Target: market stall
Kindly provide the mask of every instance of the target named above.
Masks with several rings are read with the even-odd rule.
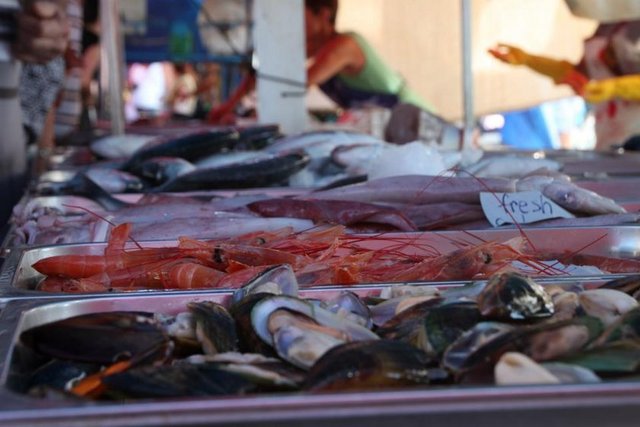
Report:
[[[469,58],[465,55],[465,143],[455,150],[434,143],[456,126],[435,120],[435,138],[397,145],[361,130],[325,127],[301,133],[288,131],[282,123],[247,121],[225,126],[196,122],[130,126],[93,141],[89,147],[54,150],[14,211],[11,228],[2,246],[4,260],[0,274],[0,420],[3,425],[317,425],[492,425],[509,422],[519,425],[635,425],[640,401],[638,317],[640,228],[637,156],[623,150],[606,152],[493,150],[490,154],[470,147],[472,108]],[[282,23],[273,9],[256,9],[253,20],[265,15],[265,22]],[[462,25],[469,25],[471,2],[461,1]],[[261,94],[291,86],[285,81],[272,86]],[[277,64],[261,71],[279,74]],[[118,46],[106,46],[115,56]]]

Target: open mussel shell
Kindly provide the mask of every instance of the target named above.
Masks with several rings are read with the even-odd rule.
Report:
[[[353,341],[378,339],[378,336],[369,330],[359,325],[342,318],[327,310],[300,299],[284,296],[275,296],[270,298],[266,298],[256,304],[252,310],[251,317],[253,328],[261,339],[267,343],[273,344],[273,338],[272,333],[269,329],[267,320],[272,313],[277,310],[286,310],[303,315],[311,319],[320,325],[342,331]]]
[[[174,316],[158,314],[156,312],[156,318],[173,341],[174,345],[174,349],[172,355],[173,358],[179,358],[186,357],[193,354],[198,354],[202,353],[202,346],[196,335],[196,327],[195,316],[189,312],[180,312]]]
[[[612,289],[590,289],[582,292],[578,295],[581,309],[588,315],[599,318],[606,326],[613,324],[625,313],[638,307],[638,300],[621,291]]]
[[[430,368],[433,361],[422,351],[408,344],[396,341],[386,340],[376,340],[347,343],[333,348],[318,360],[309,373],[303,389],[314,391],[329,391],[360,390],[416,386],[430,384],[433,380],[442,381],[444,376],[441,370]]]
[[[308,369],[323,354],[331,348],[344,342],[379,339],[377,335],[362,326],[340,317],[329,311],[304,300],[285,296],[275,296],[261,300],[255,305],[251,313],[251,320],[253,328],[258,336],[265,342],[273,346],[280,357],[289,362],[303,369]]]
[[[483,316],[497,320],[522,320],[549,317],[555,312],[552,300],[543,287],[533,281],[530,277],[514,272],[506,272],[492,276],[485,287],[477,297],[478,306]]]
[[[543,323],[529,326],[515,327],[511,325],[497,322],[482,322],[463,334],[453,343],[448,347],[443,356],[443,366],[457,374],[491,368],[505,352],[519,352],[524,354],[537,362],[557,359],[579,353],[598,337],[603,332],[603,325],[598,319],[586,316],[563,321]]]
[[[253,308],[256,304],[264,299],[274,296],[268,293],[257,293],[248,295],[240,301],[232,304],[229,309],[229,312],[234,319],[238,338],[238,347],[241,352],[246,353],[257,353],[272,357],[277,357],[277,354],[271,344],[265,342],[256,334],[251,321],[251,313]]]
[[[236,330],[235,321],[224,307],[217,303],[209,301],[203,302],[190,302],[187,307],[194,316],[195,324],[195,333],[198,340],[201,343],[204,353],[209,355],[237,350],[238,346],[237,344],[238,340]]]
[[[592,343],[596,338],[602,334],[604,327],[599,319],[587,316],[566,320],[541,324],[519,329],[514,339],[514,344],[519,350],[538,362],[552,360],[578,353]]]
[[[271,267],[263,271],[245,285],[234,292],[232,299],[232,303],[238,303],[249,295],[259,293],[267,293],[277,295],[285,295],[297,297],[299,288],[297,279],[290,265],[284,264]]]
[[[143,356],[151,360],[161,360],[168,356],[171,350],[171,342],[168,336],[154,319],[152,314],[137,312],[106,312],[78,316],[46,324],[24,331],[20,337],[21,342],[40,353],[56,358],[91,363],[110,364],[121,358],[131,358]]]
[[[339,316],[347,319],[363,326],[369,329],[373,328],[373,323],[370,310],[366,303],[357,295],[350,291],[341,291],[336,297],[323,303],[322,306],[323,307]]]
[[[593,346],[595,347],[609,343],[625,340],[640,340],[640,307],[636,307],[622,315],[603,332],[596,341]]]

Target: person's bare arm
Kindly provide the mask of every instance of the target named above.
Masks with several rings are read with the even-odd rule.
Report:
[[[67,46],[69,29],[66,14],[66,0],[29,0],[24,2],[22,11],[18,16],[18,27],[17,38],[14,48],[14,52],[17,58],[28,62],[45,63],[63,54]]]
[[[312,64],[308,70],[307,81],[307,86],[321,84],[328,80],[340,72],[346,72],[354,75],[363,69],[366,59],[362,50],[356,41],[351,37],[347,35],[338,35],[325,45],[314,58]]]

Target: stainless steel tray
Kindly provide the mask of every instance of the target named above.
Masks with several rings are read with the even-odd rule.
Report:
[[[550,252],[557,253],[565,252],[570,253],[579,252],[585,254],[615,257],[640,257],[640,227],[632,226],[623,227],[600,227],[565,229],[556,228],[525,230],[526,235],[540,253]],[[43,276],[31,267],[38,260],[52,256],[70,254],[103,254],[106,243],[89,243],[25,248],[11,252],[5,261],[0,272],[0,300],[18,298],[48,297],[53,294],[33,290]],[[407,243],[403,251],[407,253],[421,253],[416,244],[425,244],[444,253],[450,252],[458,248],[457,243],[479,244],[488,241],[502,242],[521,235],[517,229],[504,230],[494,229],[493,230],[429,232],[419,233],[397,233],[363,236],[359,244],[365,248],[382,249],[393,246],[396,250],[401,239]],[[151,242],[140,242],[142,246],[150,247],[173,246],[176,241],[155,241]],[[164,291],[144,291],[145,294]],[[604,275],[610,277],[620,275]]]
[[[186,303],[196,300],[223,301],[230,296],[228,292],[121,297],[28,301],[11,301],[0,315],[0,421],[4,425],[55,426],[118,425],[217,425],[286,426],[293,425],[318,426],[385,426],[392,425],[413,426],[436,425],[459,426],[482,426],[511,425],[539,427],[541,423],[556,426],[566,425],[597,426],[608,425],[635,426],[640,415],[640,382],[502,387],[493,386],[404,389],[375,392],[353,392],[310,394],[301,393],[254,395],[240,397],[152,400],[128,403],[65,401],[35,399],[11,391],[8,383],[12,351],[21,332],[31,327],[81,314],[104,311],[137,310],[174,313],[183,309]],[[338,288],[304,292],[303,297],[330,297]],[[380,287],[359,290],[360,295],[376,295]]]

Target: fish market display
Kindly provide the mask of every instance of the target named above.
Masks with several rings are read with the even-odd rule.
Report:
[[[161,312],[145,311],[143,302],[137,311],[93,312],[45,323],[20,331],[18,347],[21,357],[14,357],[10,370],[24,374],[15,377],[10,387],[17,392],[45,398],[54,395],[58,399],[82,399],[126,402],[134,399],[235,396],[259,393],[420,389],[488,385],[571,384],[626,380],[635,381],[640,368],[638,326],[640,308],[635,296],[640,288],[638,276],[605,283],[594,289],[576,285],[540,285],[526,275],[512,272],[495,273],[488,280],[461,287],[410,287],[308,294],[314,299],[304,298],[289,267],[275,267],[238,283],[240,287],[234,294],[217,300],[196,299],[168,306]]]
[[[15,241],[28,244],[71,243],[104,241],[107,237],[107,224],[101,224],[106,217],[112,224],[133,223],[132,237],[143,240],[159,240],[184,236],[208,238],[228,237],[241,233],[242,227],[255,231],[262,221],[266,231],[275,229],[276,219],[283,227],[285,218],[300,220],[294,227],[299,230],[316,225],[346,225],[349,232],[421,231],[430,230],[491,228],[480,205],[479,192],[510,192],[536,189],[578,217],[567,219],[553,219],[531,224],[526,227],[582,226],[633,224],[640,219],[638,213],[628,213],[614,201],[582,188],[563,177],[535,175],[516,180],[510,179],[409,175],[385,178],[321,191],[291,193],[289,197],[270,196],[268,191],[259,196],[245,197],[233,196],[208,202],[185,197],[175,198],[162,195],[145,197],[130,205],[106,193],[86,178],[78,176],[71,181],[105,208],[99,210],[86,208],[72,216],[67,212],[43,211],[36,205],[18,206],[14,212]],[[305,164],[307,158],[291,153],[287,162],[282,158],[266,160],[249,166],[221,168],[222,174],[201,169],[181,176],[160,186],[167,191],[180,189],[182,184],[192,188],[200,188],[198,183],[215,181],[240,186],[252,179],[254,185],[264,184],[268,180],[280,180]]]
[[[347,235],[343,226],[323,227],[295,233],[291,227],[272,231],[257,230],[231,238],[205,241],[181,236],[176,245],[163,247],[145,247],[137,243],[127,245],[132,225],[127,223],[114,228],[102,254],[66,254],[40,258],[30,267],[45,276],[35,288],[40,291],[59,292],[87,292],[132,291],[151,289],[203,289],[236,287],[239,283],[238,277],[246,277],[283,264],[289,266],[302,286],[316,285],[470,280],[488,277],[502,271],[518,271],[535,276],[551,276],[625,274],[640,271],[640,261],[586,253],[561,251],[553,248],[535,248],[525,235],[500,242],[477,238],[473,241],[439,237],[450,246],[437,245],[437,237],[404,235]]]

